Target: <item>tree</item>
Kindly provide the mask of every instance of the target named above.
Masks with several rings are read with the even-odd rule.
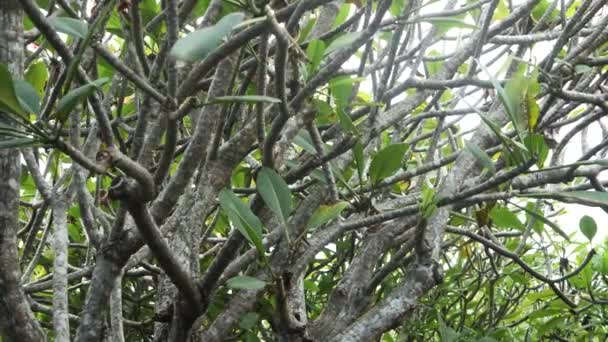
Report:
[[[607,94],[608,18],[603,0],[454,1],[394,0],[362,1],[314,0],[286,1],[120,0],[88,1],[4,0],[0,2],[0,290],[0,332],[4,341],[232,341],[424,341],[603,340],[607,338],[608,244],[596,236],[601,211],[567,212],[572,203],[608,211],[608,195],[602,173],[608,166]],[[559,225],[564,216],[580,221],[578,229]]]

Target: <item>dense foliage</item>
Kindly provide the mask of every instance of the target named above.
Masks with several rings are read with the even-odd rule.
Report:
[[[606,177],[608,146],[608,11],[605,0],[293,0],[0,0],[0,341],[541,341],[605,341],[608,337],[608,244],[601,210],[608,212]]]

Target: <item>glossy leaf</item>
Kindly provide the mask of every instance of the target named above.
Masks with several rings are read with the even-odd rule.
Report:
[[[550,7],[551,2],[548,0],[542,0],[538,2],[538,3],[532,10],[530,14],[531,14],[532,19],[536,22],[538,22],[546,13]],[[548,14],[548,22],[550,22],[554,20],[558,17],[559,13],[558,9],[554,9],[551,13]]]
[[[362,80],[361,78],[353,78],[346,76],[338,77],[330,80],[329,84],[332,96],[338,108],[342,108],[346,107],[349,103],[352,94],[353,84]]]
[[[29,83],[25,81],[19,80],[15,80],[14,83],[15,92],[21,106],[21,107],[29,113],[33,113],[37,114],[40,113],[40,98],[35,88]]]
[[[258,173],[256,181],[256,187],[258,192],[264,200],[266,204],[276,216],[280,218],[282,223],[285,224],[291,212],[291,192],[283,178],[270,168],[263,167]]]
[[[530,134],[525,138],[524,143],[528,150],[535,155],[538,159],[536,164],[540,169],[543,165],[548,156],[549,150],[547,145],[543,136],[539,134]]]
[[[341,49],[351,45],[361,36],[362,32],[348,32],[333,40],[327,47],[324,52],[323,56],[328,56],[336,52]]]
[[[52,17],[49,21],[54,28],[59,32],[78,38],[85,39],[88,33],[88,24],[80,20],[71,18],[63,17]]]
[[[580,220],[579,222],[579,226],[580,230],[583,234],[589,241],[593,240],[593,239],[597,232],[597,225],[594,219],[588,215],[584,215]]]
[[[482,167],[490,172],[490,173],[495,174],[496,172],[495,168],[494,163],[488,154],[476,145],[473,143],[468,142],[466,145],[466,149],[474,156]]]
[[[604,252],[594,256],[593,261],[593,269],[603,275],[608,275],[608,250],[605,250]]]
[[[528,110],[528,126],[530,130],[534,130],[536,127],[540,113],[540,107],[537,102],[535,97],[530,95],[531,94],[527,94],[526,97],[527,106]]]
[[[334,29],[340,25],[345,22],[349,15],[351,6],[346,3],[345,3],[341,5],[338,13],[331,28],[332,29]]]
[[[27,118],[27,114],[21,106],[18,98],[16,94],[11,74],[10,74],[6,65],[0,63],[0,110],[11,113],[19,115],[24,118]]]
[[[26,132],[19,130],[19,128],[15,126],[13,126],[3,123],[0,120],[0,137],[13,137],[26,138],[30,138],[30,135]]]
[[[0,149],[15,148],[23,148],[27,147],[40,146],[41,142],[37,139],[24,137],[25,138],[15,138],[4,140],[0,139]]]
[[[535,210],[533,206],[529,208],[524,206],[520,206],[516,204],[511,202],[511,204],[525,211],[528,215],[537,220],[548,226],[567,241],[570,241],[570,237],[558,225],[552,221],[548,219],[541,213]]]
[[[210,53],[217,48],[230,33],[234,27],[240,23],[244,18],[244,14],[238,12],[229,14],[220,19],[215,25],[195,31],[180,39],[176,42],[170,52],[170,55],[175,59],[189,62],[193,62],[204,59]]]
[[[425,64],[428,71],[428,76],[433,76],[437,74],[443,67],[444,63],[444,61],[440,60],[438,61],[426,61]],[[439,52],[435,50],[431,50],[428,55],[428,57],[433,57],[440,56]]]
[[[345,208],[347,208],[349,204],[343,201],[330,205],[322,205],[318,207],[310,218],[307,224],[307,229],[314,229],[319,227],[326,223],[331,221],[337,218]]]
[[[294,137],[293,141],[295,144],[301,147],[307,152],[313,155],[317,155],[317,151],[313,143],[309,133],[305,130],[303,129],[298,132],[298,134]]]
[[[337,112],[338,117],[341,128],[346,132],[357,135],[358,131],[352,120],[349,115],[346,114],[342,109],[338,109]]]
[[[256,290],[264,288],[267,284],[265,282],[256,278],[248,276],[237,276],[232,278],[231,278],[226,281],[226,285],[231,288],[237,289],[248,290]]]
[[[389,11],[393,17],[396,17],[400,15],[405,7],[406,3],[407,5],[408,0],[394,0],[391,5],[389,9]]]
[[[436,203],[437,205],[438,197],[436,191],[433,187],[429,185],[429,183],[425,181],[422,186],[420,208],[422,217],[426,219],[430,218],[437,208]]]
[[[377,184],[385,178],[392,175],[400,168],[403,157],[405,153],[408,149],[409,145],[405,143],[396,144],[390,145],[379,151],[372,159],[369,171],[370,180],[373,185]]]
[[[97,89],[101,89],[99,88],[110,80],[107,78],[102,78],[72,90],[67,93],[58,103],[56,109],[56,116],[60,121],[64,121],[72,110],[79,102],[84,100],[88,96],[93,93]]]
[[[260,316],[258,313],[253,312],[249,312],[241,317],[238,326],[241,329],[246,330],[250,330],[254,328],[259,324]]]
[[[490,212],[490,216],[494,225],[501,228],[508,229],[514,229],[522,230],[525,228],[524,224],[520,221],[518,217],[506,207],[502,206],[495,206]]]
[[[510,80],[505,83],[504,92],[505,99],[500,98],[504,103],[508,103],[509,110],[513,112],[508,114],[511,115],[511,118],[518,126],[520,128],[525,126],[525,113],[523,113],[525,95],[531,82],[530,78],[525,76],[526,64],[520,64],[518,70]]]
[[[39,96],[43,96],[44,92],[45,85],[48,79],[48,73],[46,65],[43,61],[39,61],[30,65],[25,73],[25,80],[33,86],[37,92]]]
[[[588,72],[592,71],[592,67],[588,66],[590,65],[581,64],[577,64],[575,67],[575,72],[578,74],[588,73]]]
[[[262,244],[262,224],[258,217],[252,212],[250,208],[246,205],[231,191],[226,188],[219,193],[219,202],[221,207],[239,231],[250,243],[254,245],[262,258],[265,258],[264,248]]]
[[[506,4],[506,0],[499,0],[496,9],[492,18],[494,20],[501,20],[507,17],[509,13],[509,10]]]
[[[310,34],[314,28],[316,24],[316,18],[311,18],[311,19],[307,21],[303,28],[300,31],[298,38],[298,43],[302,43],[304,42],[308,39]]]
[[[453,28],[468,29],[473,29],[473,30],[477,29],[477,26],[468,23],[461,19],[453,17],[428,17],[421,20],[421,21],[430,23],[437,27],[437,28],[440,33],[444,33],[448,31]]]
[[[511,81],[512,87],[511,91],[508,94],[507,92],[496,78],[490,72],[483,63],[479,63],[480,68],[486,73],[494,87],[499,98],[503,104],[505,109],[520,139],[524,139],[520,129],[520,124],[521,120],[518,119],[519,105],[521,100],[516,97],[516,93],[519,88],[515,80]],[[514,87],[518,87],[517,89]]]
[[[306,50],[308,59],[309,59],[310,63],[308,66],[308,74],[312,74],[316,71],[320,64],[324,55],[326,47],[325,42],[316,39],[311,41],[308,45]]]
[[[365,161],[364,156],[364,150],[362,144],[358,141],[353,148],[353,152],[360,182],[363,180],[364,176]]]
[[[442,318],[440,314],[438,317],[439,326],[438,330],[441,342],[455,342],[460,339],[459,338],[459,334],[458,332],[447,325]]]

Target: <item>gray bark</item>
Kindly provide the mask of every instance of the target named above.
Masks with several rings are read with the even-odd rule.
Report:
[[[21,173],[20,160],[20,152],[16,149],[1,149],[0,154],[0,296],[0,333],[9,341],[44,341],[46,338],[39,324],[35,318],[29,306],[28,299],[23,292],[20,286],[20,270],[17,255],[17,248],[16,233],[19,228],[18,216],[19,212],[20,178]],[[9,70],[14,77],[20,77],[23,72],[23,39],[22,12],[17,0],[2,0],[0,4],[0,62],[8,65]],[[0,118],[4,123],[4,118]]]

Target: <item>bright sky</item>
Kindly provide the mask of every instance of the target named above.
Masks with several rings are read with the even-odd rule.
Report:
[[[582,242],[587,241],[579,230],[579,220],[584,214],[593,217],[598,225],[598,231],[593,241],[594,246],[600,244],[608,237],[608,227],[604,224],[608,222],[608,214],[599,208],[565,203],[557,203],[556,208],[564,208],[566,213],[551,219],[556,223],[567,233],[577,232],[575,239]],[[581,143],[580,134],[576,134],[564,151],[564,164],[576,161],[581,154]],[[540,61],[551,49],[554,41],[536,43],[531,51],[533,61]],[[426,51],[436,50],[442,53],[448,53],[455,50],[462,41],[452,40],[450,41],[442,41],[430,47]],[[599,124],[595,123],[589,126],[588,137],[589,146],[593,146],[603,139]],[[476,127],[481,122],[476,114],[466,115],[460,122],[462,130],[466,130]],[[446,1],[438,1],[423,8],[420,14],[424,14],[440,12],[444,8]],[[495,75],[499,75],[506,62],[505,57],[487,68]],[[359,58],[353,58],[343,66],[348,69],[357,68],[359,63]],[[371,81],[364,81],[361,85],[361,90],[367,92],[371,91]],[[563,137],[574,125],[569,125],[562,128],[558,134],[559,138]],[[447,35],[454,36],[459,34],[458,29],[452,29]],[[599,175],[601,179],[608,179],[608,172]],[[422,27],[428,29],[432,25],[428,23],[422,23]],[[473,95],[467,102],[474,103],[477,99]],[[455,7],[456,9],[465,3],[461,1]],[[464,20],[474,24],[469,16]],[[487,79],[485,74],[479,74],[480,78]],[[512,1],[516,5],[523,1]],[[404,77],[408,76],[410,72],[405,72]],[[464,30],[465,34],[472,31]],[[528,54],[525,59],[531,58]]]

